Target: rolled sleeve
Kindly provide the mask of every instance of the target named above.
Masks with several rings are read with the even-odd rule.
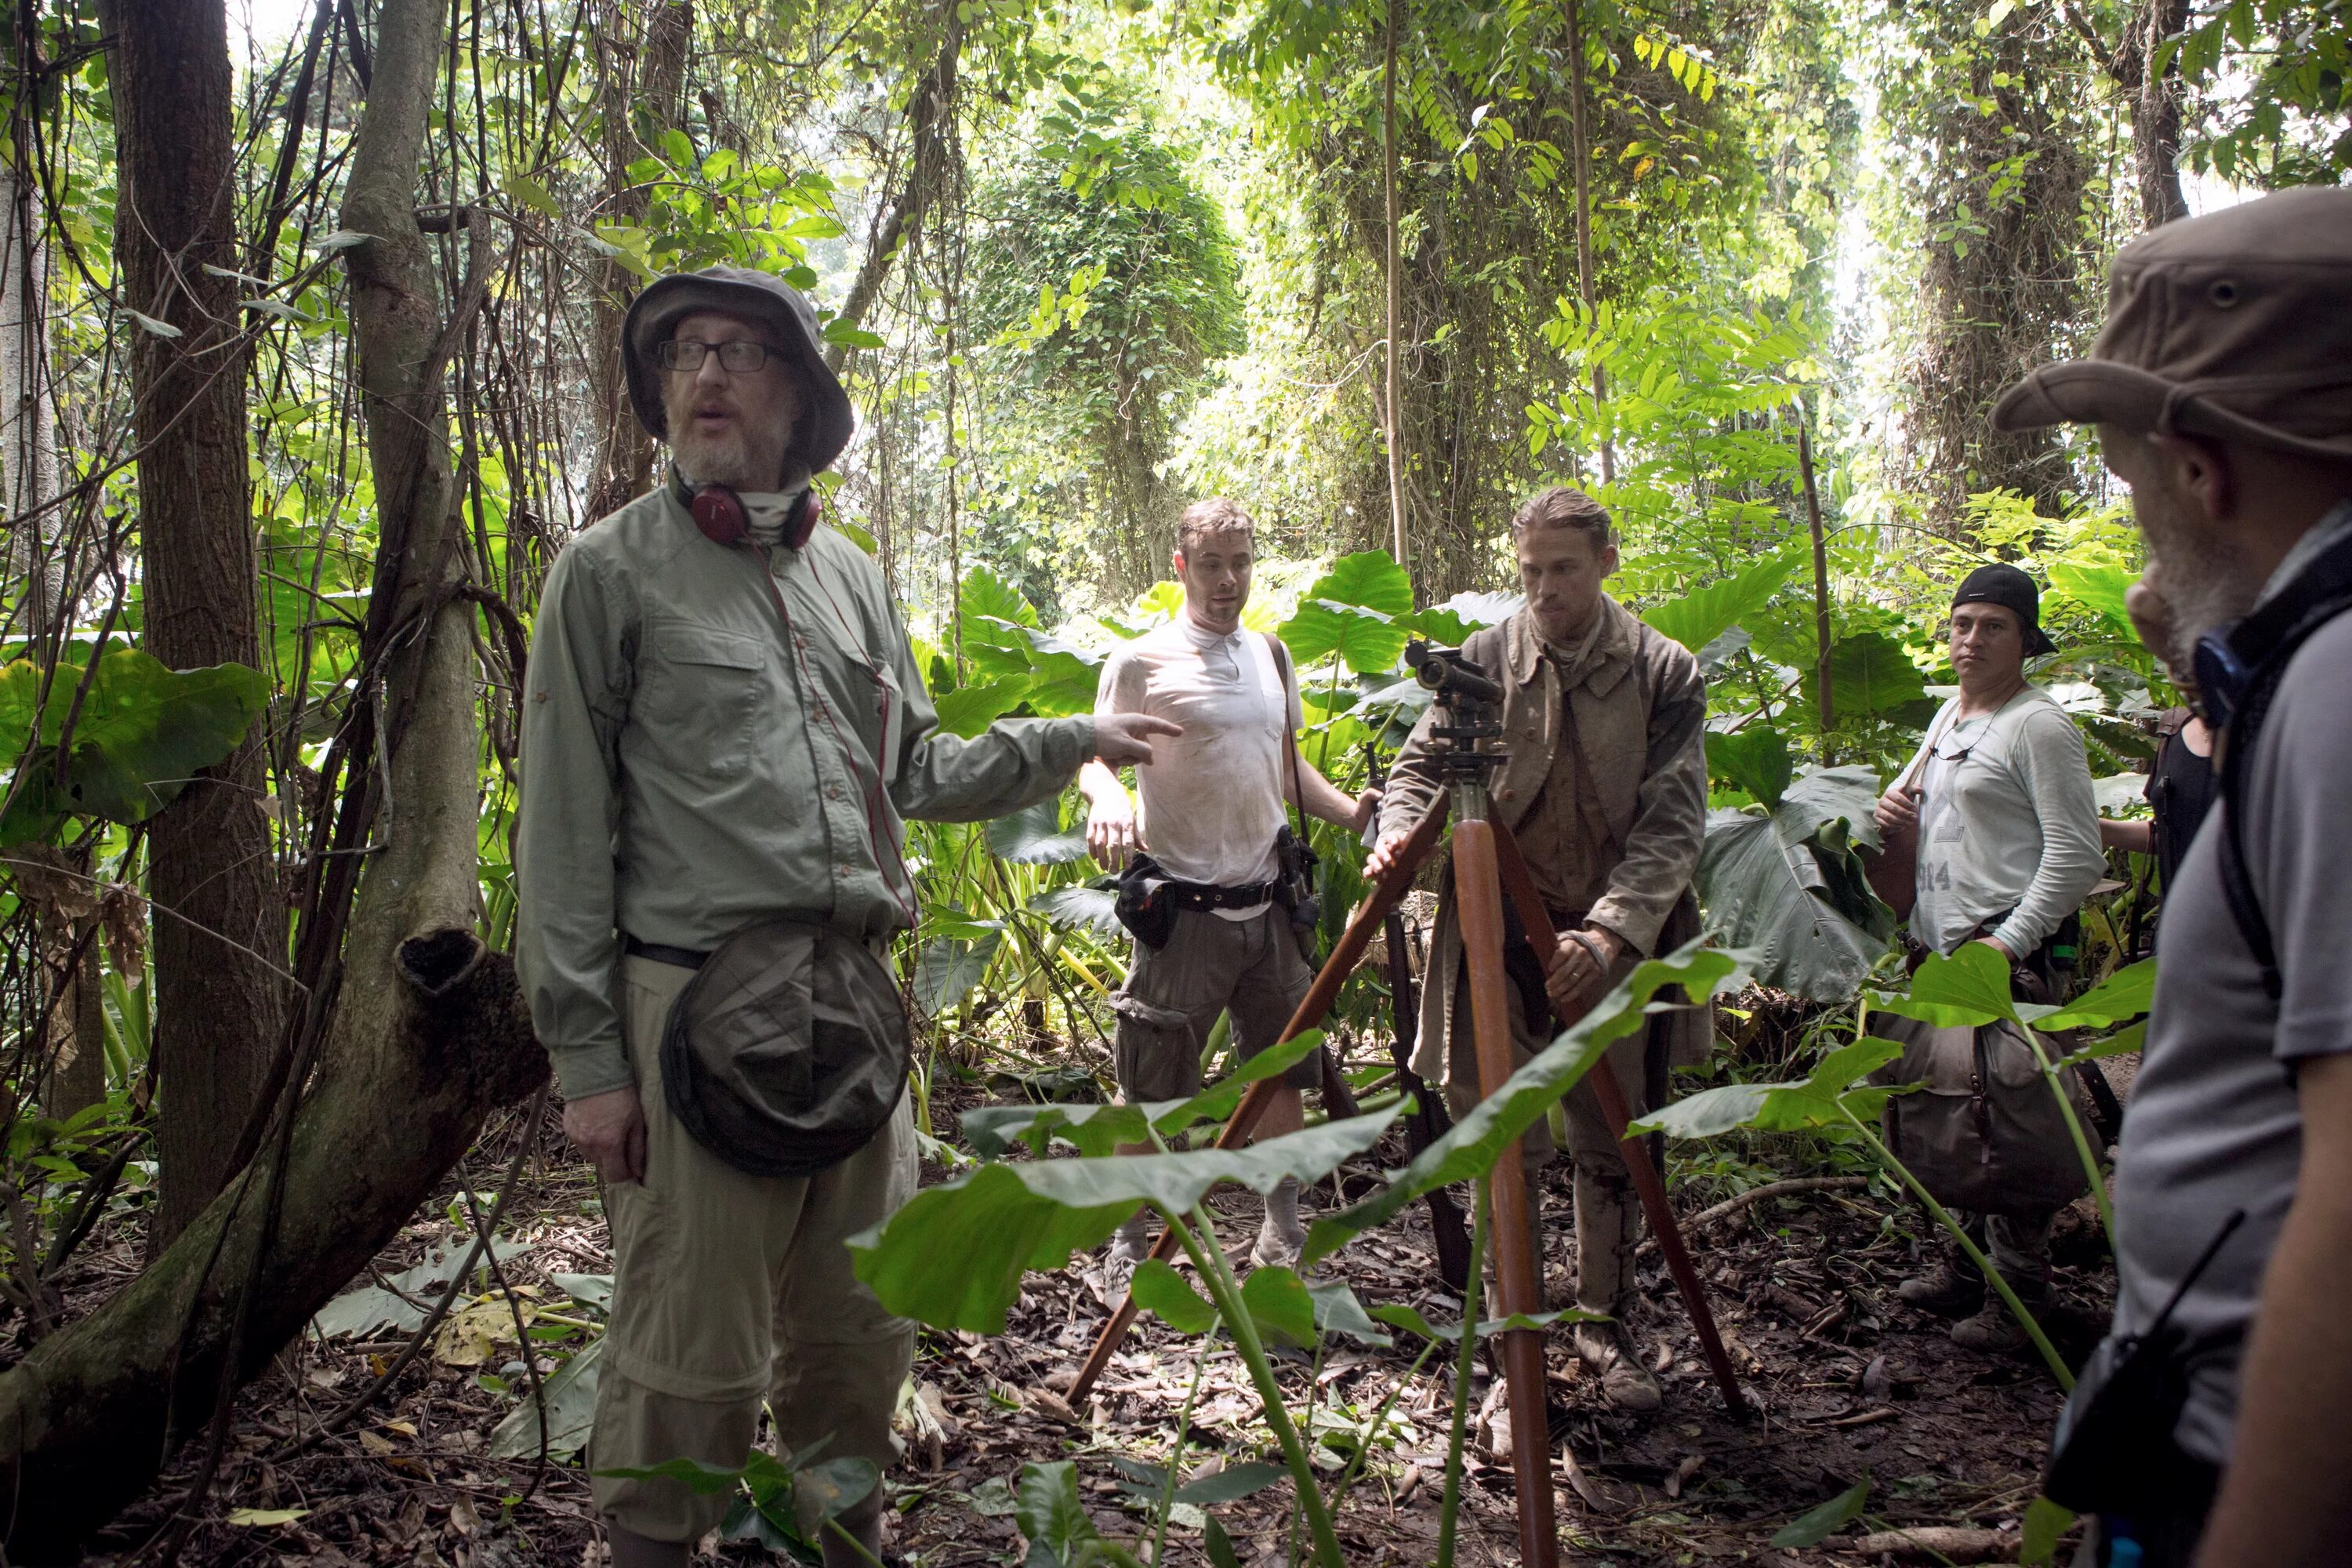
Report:
[[[1097,747],[1094,718],[1001,720],[970,740],[940,731],[936,709],[922,683],[908,638],[899,628],[893,659],[907,708],[907,721],[890,788],[892,803],[902,818],[938,821],[971,821],[997,817],[1052,797],[1066,786]]]
[[[1990,935],[2016,959],[2031,954],[2084,902],[2105,873],[2105,860],[2098,840],[2098,812],[2084,741],[2071,719],[2053,705],[2034,710],[2020,728],[2011,763],[2032,805],[2042,838],[2042,856],[2035,873],[2011,914]]]
[[[565,1098],[577,1099],[634,1084],[613,994],[616,958],[614,836],[620,814],[618,735],[629,710],[631,622],[625,592],[607,583],[588,553],[575,547],[561,554],[546,580],[528,663],[521,727],[521,792],[516,850],[518,899],[517,962],[536,1032],[550,1056]]]

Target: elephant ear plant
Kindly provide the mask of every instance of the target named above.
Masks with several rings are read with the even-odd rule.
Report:
[[[1858,1134],[1886,1170],[1918,1197],[1939,1225],[1950,1232],[2017,1320],[2062,1387],[2072,1391],[2074,1377],[2040,1325],[1982,1250],[1880,1138],[1874,1125],[1888,1097],[1909,1089],[1868,1081],[1904,1055],[1901,1044],[1864,1033],[1823,1056],[1807,1079],[1772,1083],[1732,1083],[1702,1091],[1634,1121],[1632,1130],[1694,1139],[1714,1138],[1735,1131],[1792,1131],[1843,1125]],[[2110,1235],[2112,1223],[2100,1164],[2060,1078],[2062,1068],[2137,1047],[2140,1032],[2137,1026],[2069,1054],[2053,1056],[2040,1036],[2071,1030],[2105,1027],[2146,1013],[2153,989],[2153,961],[2130,965],[2071,1004],[2053,1006],[2015,1003],[2011,999],[2008,967],[1990,948],[1969,942],[1949,958],[1930,955],[1917,971],[1908,995],[1873,993],[1871,1005],[1938,1026],[1979,1026],[2005,1021],[2017,1026],[2035,1052],[2050,1091],[2056,1096]]]
[[[857,1272],[889,1310],[939,1328],[1001,1334],[1027,1271],[1062,1268],[1074,1253],[1097,1247],[1145,1205],[1173,1230],[1207,1298],[1166,1266],[1139,1269],[1133,1284],[1139,1303],[1183,1332],[1224,1331],[1245,1366],[1296,1489],[1296,1507],[1321,1568],[1343,1568],[1332,1512],[1362,1466],[1365,1442],[1327,1497],[1271,1367],[1266,1341],[1318,1346],[1328,1331],[1371,1337],[1373,1315],[1424,1334],[1432,1350],[1447,1336],[1464,1342],[1446,1491],[1452,1521],[1464,1434],[1460,1397],[1476,1336],[1437,1335],[1387,1310],[1369,1315],[1341,1283],[1309,1289],[1288,1268],[1257,1268],[1244,1284],[1234,1277],[1204,1199],[1215,1185],[1233,1181],[1264,1194],[1287,1175],[1310,1184],[1371,1151],[1406,1109],[1403,1105],[1232,1149],[1176,1150],[1195,1124],[1229,1116],[1248,1082],[1283,1071],[1320,1044],[1311,1030],[1252,1058],[1236,1075],[1189,1100],[1130,1106],[1053,1105],[985,1108],[966,1116],[966,1134],[985,1161],[953,1182],[925,1189],[888,1221],[850,1240]],[[1452,1130],[1365,1200],[1315,1223],[1304,1263],[1325,1259],[1353,1237],[1386,1222],[1435,1186],[1486,1177],[1503,1151],[1578,1081],[1612,1042],[1640,1028],[1660,988],[1675,984],[1702,1004],[1742,972],[1734,958],[1694,944],[1664,960],[1643,963],[1578,1026],[1559,1037]],[[1159,1494],[1159,1535],[1173,1505],[1190,1501],[1171,1464],[1144,1483]],[[1004,1159],[1016,1144],[1041,1154],[1055,1141],[1075,1147],[1078,1158]],[[1116,1145],[1149,1142],[1160,1152],[1119,1158]],[[1366,1436],[1382,1431],[1390,1406],[1384,1404]],[[1475,1321],[1475,1278],[1465,1316]]]

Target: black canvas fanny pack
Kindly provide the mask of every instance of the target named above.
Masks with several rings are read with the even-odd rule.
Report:
[[[757,1176],[806,1177],[823,1172],[863,1148],[887,1121],[906,1088],[911,1037],[890,968],[865,943],[824,927],[793,920],[772,920],[740,930],[709,954],[667,1013],[660,1047],[666,1103],[695,1140],[730,1165]]]
[[[2109,1336],[2093,1352],[2061,1416],[2043,1478],[2042,1490],[2051,1500],[2076,1511],[2125,1516],[2173,1513],[2201,1494],[2209,1500],[2217,1478],[2211,1466],[2180,1450],[2173,1436],[2189,1393],[2190,1336],[2174,1320],[2179,1305],[2247,1215],[2242,1208],[2230,1215],[2143,1333]]]

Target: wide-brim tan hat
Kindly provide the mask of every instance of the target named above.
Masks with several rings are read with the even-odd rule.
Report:
[[[2037,369],[2002,395],[1992,415],[1994,427],[2006,432],[2063,423],[2110,423],[2146,433],[2182,434],[2253,444],[2324,458],[2352,461],[2352,188],[2309,188],[2282,192],[2152,231],[2122,248],[2110,269],[2109,316],[2087,358]]]
[[[624,321],[622,345],[626,384],[634,410],[642,426],[657,440],[667,439],[667,420],[655,351],[673,334],[677,321],[698,310],[718,311],[768,324],[775,334],[802,395],[803,411],[785,465],[811,475],[828,468],[846,446],[856,426],[853,406],[836,374],[825,364],[814,307],[796,290],[775,277],[751,269],[716,266],[657,279],[635,299]]]

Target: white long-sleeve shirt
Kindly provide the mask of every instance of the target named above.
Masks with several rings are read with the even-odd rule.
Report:
[[[2020,960],[2033,952],[2089,894],[2105,874],[2095,797],[2083,740],[2072,719],[2041,689],[2028,685],[1994,714],[1957,721],[1957,696],[1939,712],[1906,775],[1916,775],[1922,790],[1914,933],[1948,956],[1996,917],[2004,917],[1988,933]]]

